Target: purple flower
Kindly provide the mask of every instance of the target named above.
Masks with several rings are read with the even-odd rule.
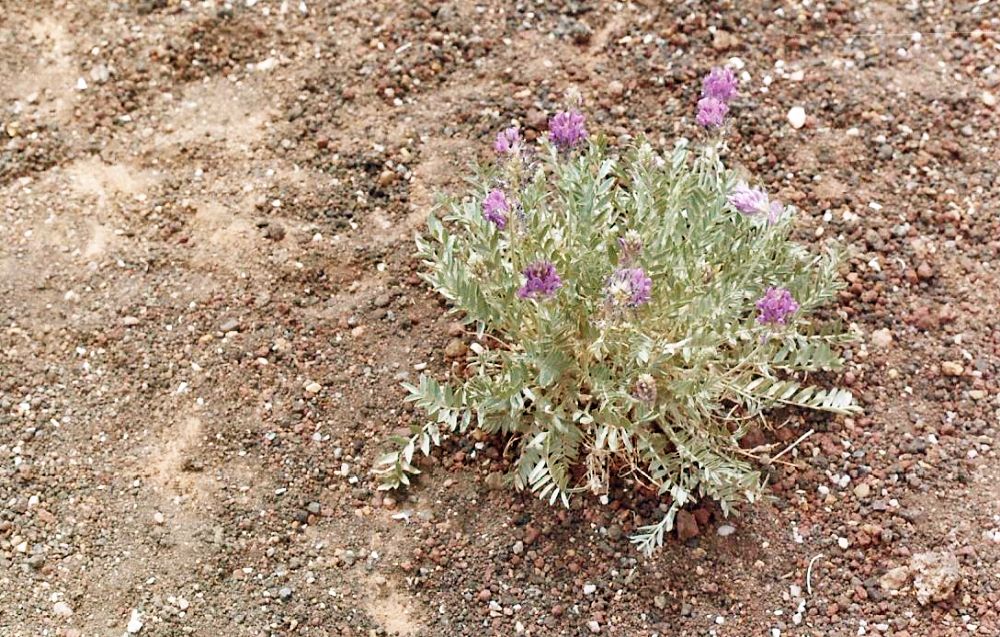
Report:
[[[763,213],[769,210],[769,201],[768,196],[763,190],[756,188],[750,188],[744,184],[740,184],[731,192],[728,198],[728,203],[741,213],[748,215],[754,215]]]
[[[612,305],[619,306],[637,307],[646,303],[650,300],[651,296],[652,281],[642,268],[620,268],[609,278],[606,288],[607,298]]]
[[[549,122],[549,137],[551,142],[559,148],[565,150],[575,146],[587,137],[587,131],[585,127],[585,118],[583,114],[575,110],[558,112]]]
[[[790,315],[794,314],[800,307],[787,288],[781,288],[769,287],[762,298],[756,302],[756,307],[760,313],[756,320],[761,324],[768,324],[773,325],[777,324],[784,325]]]
[[[507,217],[506,213],[510,211],[510,204],[507,199],[505,193],[499,189],[493,189],[487,196],[482,203],[483,216],[486,220],[496,225],[498,229],[503,230],[507,222]]]
[[[728,105],[722,100],[712,97],[705,97],[698,101],[698,112],[696,118],[697,123],[706,128],[713,128],[722,126],[724,119],[728,112]]]
[[[727,68],[714,67],[708,75],[704,78],[702,89],[702,97],[709,98],[713,98],[721,101],[727,103],[737,96],[737,89],[738,83],[733,71]]]
[[[499,132],[496,137],[493,147],[496,152],[501,155],[515,153],[521,141],[519,130],[516,126],[512,126]]]
[[[562,287],[562,281],[555,269],[554,265],[548,261],[542,260],[531,264],[523,270],[523,275],[527,278],[524,284],[517,292],[518,297],[523,299],[532,298],[547,298],[553,296],[558,289]]]
[[[760,188],[750,188],[745,184],[740,184],[729,194],[728,203],[740,212],[748,216],[767,215],[768,223],[773,224],[777,222],[785,208],[777,201],[770,201],[768,195]]]

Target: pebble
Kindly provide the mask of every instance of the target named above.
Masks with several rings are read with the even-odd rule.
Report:
[[[485,602],[490,600],[492,595],[491,591],[488,589],[484,589],[479,592],[478,597],[479,601]]]
[[[596,592],[597,589],[596,585],[587,583],[583,587],[583,591],[584,595],[591,595]]]
[[[871,335],[870,342],[878,349],[883,350],[888,348],[892,344],[893,340],[892,332],[887,329],[880,329],[874,331]]]
[[[856,497],[860,499],[864,499],[869,497],[871,493],[871,487],[866,483],[859,483],[853,490]]]
[[[142,630],[144,624],[141,619],[141,615],[137,609],[132,609],[130,618],[127,624],[126,629],[129,634],[135,634]]]
[[[735,533],[736,529],[734,526],[727,524],[723,524],[718,527],[716,531],[717,535],[723,537],[727,537]]]
[[[789,123],[793,128],[798,129],[802,128],[806,122],[806,113],[803,107],[799,106],[794,106],[788,111],[787,118]]]
[[[997,96],[992,93],[988,91],[984,91],[981,95],[981,99],[983,103],[987,106],[992,107],[996,105],[998,100]]]
[[[927,552],[914,555],[911,559],[910,570],[914,575],[914,587],[918,603],[925,605],[929,603],[946,601],[954,594],[955,590],[961,579],[961,573],[959,563],[956,556],[949,552]]]
[[[289,587],[283,587],[278,591],[279,598],[283,600],[287,600],[291,598],[293,593],[292,589]]]
[[[944,375],[951,377],[957,377],[962,375],[964,371],[963,366],[959,363],[951,361],[945,361],[941,363],[941,370]]]
[[[69,604],[63,601],[58,601],[53,606],[53,612],[57,617],[67,618],[73,615],[73,609],[69,605]]]
[[[312,382],[307,383],[304,388],[307,393],[312,394],[317,394],[322,390],[322,386],[318,383],[314,381],[310,381]]]
[[[697,521],[694,515],[690,511],[682,510],[678,512],[676,519],[676,529],[679,540],[683,542],[696,537],[700,534]]]
[[[460,339],[451,339],[446,347],[444,353],[447,358],[458,358],[462,356],[467,352],[468,348],[467,344]]]
[[[599,624],[596,620],[592,620],[587,623],[588,630],[593,633],[599,633],[601,629]]]

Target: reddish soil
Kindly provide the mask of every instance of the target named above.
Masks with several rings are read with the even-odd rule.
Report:
[[[384,635],[855,636],[1000,635],[1000,398],[1000,149],[1000,5],[994,2],[606,2],[595,0],[382,1],[0,0],[0,564],[0,634],[5,636]],[[570,510],[553,509],[527,495],[489,489],[487,475],[505,469],[501,440],[456,438],[424,463],[425,473],[409,492],[383,497],[370,471],[389,434],[416,418],[398,384],[425,369],[442,380],[461,366],[443,354],[456,332],[443,304],[420,283],[412,241],[438,192],[458,189],[467,164],[487,157],[491,135],[514,119],[535,136],[572,86],[581,90],[591,129],[615,139],[643,133],[666,147],[675,136],[697,136],[693,115],[701,75],[735,57],[748,76],[734,108],[729,157],[798,209],[795,236],[814,250],[833,237],[850,251],[842,272],[850,285],[830,310],[859,335],[841,379],[865,406],[856,419],[784,413],[764,441],[780,447],[815,431],[771,469],[771,498],[726,521],[709,502],[694,512],[693,538],[673,538],[650,560],[634,552],[626,536],[656,518],[655,502],[621,494],[607,506],[581,497]],[[881,575],[927,550],[957,557],[959,587],[940,601],[919,605],[913,585],[883,586]],[[785,114],[797,104],[809,115],[802,129],[791,128]]]

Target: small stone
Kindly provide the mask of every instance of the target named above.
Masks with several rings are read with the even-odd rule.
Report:
[[[122,319],[122,324],[127,327],[134,326],[140,323],[139,318],[132,316],[127,316]]]
[[[593,633],[599,633],[601,629],[599,624],[596,620],[592,620],[587,623],[588,630]]]
[[[910,577],[910,570],[908,566],[900,566],[887,571],[879,580],[879,584],[883,590],[894,591],[901,589],[906,585]]]
[[[696,537],[700,534],[696,518],[690,511],[682,510],[677,513],[676,520],[676,529],[679,540],[683,542]]]
[[[321,506],[319,502],[312,501],[308,503],[307,507],[307,511],[312,514],[317,515],[321,512]]]
[[[165,521],[164,513],[157,511],[153,514],[153,520],[155,524],[159,525],[163,525]]]
[[[485,602],[489,601],[492,595],[491,591],[488,589],[484,589],[479,592],[478,597],[479,601]]]
[[[357,558],[355,553],[351,550],[347,550],[341,557],[341,561],[348,567],[353,566]]]
[[[524,543],[521,541],[517,541],[512,548],[512,552],[516,555],[520,555],[524,550]]]
[[[987,396],[987,392],[983,390],[973,389],[968,392],[970,398],[977,401],[984,400]]]
[[[951,361],[946,361],[941,363],[941,371],[945,376],[956,377],[963,375],[964,370],[963,366],[959,363]]]
[[[446,347],[444,353],[447,358],[458,358],[462,356],[467,352],[468,348],[467,344],[460,339],[455,339],[451,340]]]
[[[624,86],[622,82],[618,80],[612,80],[608,85],[608,90],[611,95],[617,98],[621,97],[624,92]]]
[[[129,634],[135,634],[142,630],[144,624],[141,619],[140,612],[136,609],[132,609],[130,618],[127,624],[126,629]]]
[[[988,91],[984,91],[981,95],[981,99],[984,104],[989,107],[992,107],[996,105],[998,100],[997,96],[992,93]]]
[[[856,497],[860,499],[865,499],[869,497],[871,493],[871,487],[866,483],[859,483],[853,490]]]
[[[934,277],[934,271],[932,267],[926,262],[921,262],[918,266],[916,272],[919,279],[926,281]]]
[[[892,344],[893,340],[892,332],[888,329],[880,329],[874,331],[871,336],[871,343],[878,349],[887,349]]]
[[[717,531],[716,530],[718,536],[725,537],[732,535],[736,530],[734,526],[726,524],[718,526]]]
[[[932,602],[940,602],[945,601],[952,597],[961,579],[961,573],[959,563],[955,555],[949,552],[928,552],[914,555],[911,559],[910,569],[914,574],[914,586],[918,603],[925,605]]]
[[[662,595],[656,595],[654,598],[654,604],[656,608],[662,610],[666,609],[668,602],[667,598]]]
[[[220,325],[220,330],[224,333],[232,332],[238,330],[239,326],[239,321],[236,319],[229,319]]]
[[[313,380],[305,385],[304,389],[307,393],[312,394],[317,394],[322,390],[322,386],[318,383]]]
[[[293,592],[290,587],[283,587],[278,591],[279,598],[283,600],[287,600],[291,598]]]
[[[803,107],[799,106],[794,106],[788,112],[787,117],[788,121],[793,128],[798,129],[802,128],[806,122],[806,113]]]
[[[378,186],[381,188],[385,188],[392,185],[396,181],[397,175],[395,172],[389,169],[386,169],[381,172],[378,179]]]
[[[591,595],[596,592],[597,589],[596,585],[587,583],[583,587],[583,591],[584,595]]]
[[[73,615],[73,609],[67,603],[63,601],[59,601],[54,604],[53,608],[53,612],[57,617],[67,618]]]
[[[838,546],[843,550],[849,549],[850,543],[848,539],[844,537],[839,537],[837,541]]]

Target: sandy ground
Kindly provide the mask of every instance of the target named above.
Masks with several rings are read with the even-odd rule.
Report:
[[[996,2],[531,2],[103,1],[0,1],[0,634],[6,636],[347,635],[894,636],[1000,634],[1000,461],[996,453],[1000,359],[1000,189],[997,164],[1000,8]],[[693,510],[695,537],[671,540],[652,560],[633,552],[626,535],[656,518],[655,505],[626,489],[607,507],[583,498],[569,510],[551,509],[529,496],[492,490],[487,476],[506,469],[502,440],[454,439],[425,463],[425,477],[409,492],[384,497],[369,472],[388,435],[416,419],[398,384],[424,370],[443,379],[461,367],[443,354],[450,341],[467,339],[420,281],[411,243],[438,191],[458,188],[468,162],[487,158],[490,136],[514,120],[535,136],[573,85],[583,94],[591,128],[617,140],[643,132],[659,144],[698,133],[692,121],[700,76],[711,66],[730,62],[747,72],[731,129],[730,158],[799,209],[795,236],[815,249],[831,237],[848,247],[847,288],[830,311],[860,335],[841,379],[865,405],[864,416],[847,420],[784,412],[756,441],[780,447],[814,430],[771,474],[772,498],[725,521],[710,502]],[[924,606],[916,598],[924,583],[882,577],[931,551],[958,585]],[[791,128],[785,114],[797,104],[809,115],[802,129]]]

